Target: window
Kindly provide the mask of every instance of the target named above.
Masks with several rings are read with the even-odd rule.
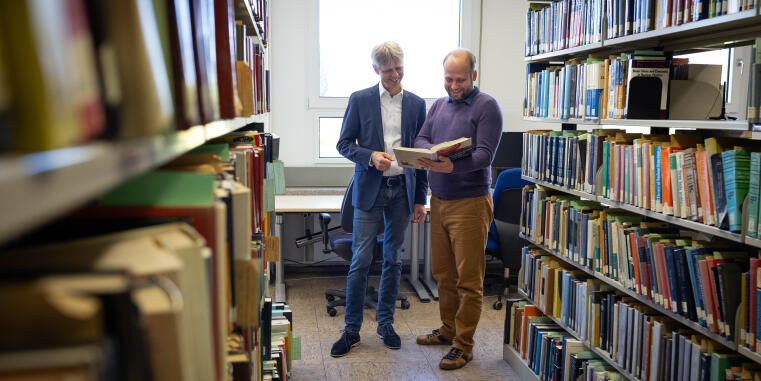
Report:
[[[320,138],[319,145],[319,158],[323,159],[330,158],[340,158],[342,157],[336,149],[336,144],[338,141],[343,119],[342,117],[319,117],[318,125]]]
[[[400,44],[405,54],[404,60],[405,74],[402,87],[428,100],[429,104],[435,99],[446,95],[443,83],[442,58],[450,51],[461,46],[468,47],[477,54],[478,46],[478,29],[473,29],[480,21],[480,3],[474,0],[388,0],[380,2],[373,0],[311,0],[309,14],[315,14],[307,28],[309,71],[307,84],[308,98],[307,110],[318,137],[315,147],[315,162],[327,164],[347,163],[335,149],[348,99],[351,93],[377,83],[380,79],[373,69],[370,55],[373,47],[382,41],[394,41]]]
[[[378,77],[372,69],[370,55],[372,47],[381,42],[391,40],[400,44],[405,54],[405,75],[402,85],[424,98],[436,98],[445,95],[442,82],[441,61],[446,53],[459,46],[460,38],[460,0],[387,0],[383,1],[363,0],[319,0],[319,97],[347,97],[353,92],[378,81]]]

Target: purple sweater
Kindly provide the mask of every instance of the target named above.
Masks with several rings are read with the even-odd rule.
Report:
[[[483,196],[488,194],[491,181],[491,164],[502,134],[502,115],[501,110],[495,99],[489,95],[479,91],[477,87],[465,100],[454,101],[447,97],[438,98],[430,108],[426,119],[415,141],[415,147],[429,148],[436,144],[462,137],[471,137],[475,149],[471,156],[454,161],[453,173],[446,174],[433,172],[428,173],[429,184],[433,194],[440,199],[450,200]]]

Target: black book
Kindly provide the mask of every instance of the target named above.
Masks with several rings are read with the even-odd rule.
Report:
[[[711,372],[711,355],[702,351],[700,354],[700,372],[699,381],[709,381]]]
[[[727,322],[725,318],[725,313],[724,309],[725,305],[724,296],[724,291],[721,287],[719,281],[718,266],[713,267],[708,268],[712,273],[717,302],[718,306],[717,306],[719,317],[717,317],[720,329],[720,332],[723,332],[723,324]],[[738,291],[735,292],[739,293]]]
[[[602,298],[600,302],[600,347],[605,350],[607,350],[607,333],[608,321],[607,317],[608,313],[608,305],[609,301],[608,296],[610,294],[605,294]]]
[[[682,248],[676,248],[673,253],[675,261],[679,286],[680,290],[679,293],[681,301],[683,315],[693,321],[698,321],[696,307],[692,297],[693,293],[685,250]]]
[[[271,360],[272,354],[271,347],[272,303],[272,298],[264,298],[264,304],[262,310],[261,322],[262,336],[261,340],[262,346],[262,356],[263,360]]]
[[[663,359],[661,371],[661,375],[659,379],[666,380],[673,380],[673,378],[669,378],[671,375],[670,371],[671,367],[671,362],[672,358],[671,354],[672,350],[672,338],[665,338],[662,348],[662,353]]]
[[[672,334],[671,345],[670,358],[669,362],[670,366],[668,370],[670,376],[669,380],[678,380],[680,358],[679,353],[680,355],[679,343],[680,345],[680,336],[675,330]]]
[[[724,323],[729,326],[729,331],[725,335],[729,339],[733,341],[736,322],[735,320],[736,312],[740,303],[740,291],[742,274],[748,267],[738,262],[725,262],[717,264],[716,269],[718,274],[719,282],[723,297],[720,301],[724,312]]]
[[[714,196],[713,198],[715,210],[717,226],[722,229],[729,229],[728,216],[726,196],[724,184],[722,155],[718,153],[712,155],[709,159],[710,163],[709,172],[709,176],[713,186],[712,190]]]

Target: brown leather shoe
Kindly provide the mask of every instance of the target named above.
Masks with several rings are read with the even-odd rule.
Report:
[[[443,336],[438,329],[434,329],[430,334],[421,335],[417,336],[416,340],[417,344],[422,345],[452,345],[452,339],[448,339]]]
[[[466,354],[461,348],[451,347],[448,353],[444,356],[440,362],[439,367],[444,370],[453,370],[461,368],[467,364],[473,358],[472,354]]]

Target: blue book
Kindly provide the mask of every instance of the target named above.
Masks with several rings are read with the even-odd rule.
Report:
[[[756,296],[757,300],[756,305],[756,342],[761,341],[761,329],[758,328],[761,327],[761,289],[757,289],[756,292]]]
[[[681,310],[682,315],[693,321],[697,321],[697,312],[690,296],[692,293],[692,287],[690,280],[685,251],[683,248],[676,248],[673,252],[674,261],[676,266],[677,278],[680,298]]]
[[[559,148],[558,177],[558,185],[563,186],[565,185],[564,176],[566,172],[564,167],[565,165],[565,149],[566,137],[559,137]]]
[[[686,249],[686,256],[688,269],[692,286],[692,292],[694,301],[696,308],[700,310],[698,322],[704,327],[708,328],[705,318],[705,304],[702,295],[705,295],[704,292],[702,283],[699,274],[698,261],[705,258],[708,253],[708,250],[703,248],[698,248],[694,249]]]
[[[603,141],[602,144],[603,145],[602,150],[603,151],[602,156],[602,182],[603,180],[602,188],[602,192],[603,197],[608,197],[609,179],[609,164],[610,146],[610,142],[606,141]]]
[[[677,281],[676,267],[674,259],[674,246],[664,246],[664,256],[666,264],[666,269],[670,295],[669,304],[670,302],[672,312],[681,314],[681,308],[679,288]]]
[[[623,162],[625,180],[624,189],[624,195],[625,193],[624,202],[627,203],[632,203],[631,197],[630,186],[632,173],[631,175],[630,170],[630,165],[627,164],[632,160],[631,155],[631,146],[626,146],[624,150],[624,164]]]
[[[661,212],[662,210],[662,183],[661,160],[661,145],[654,145],[654,166],[655,188],[656,211]]]
[[[727,202],[727,211],[730,231],[740,231],[742,227],[742,206],[749,189],[750,165],[750,156],[747,150],[738,149],[722,152],[722,161],[724,172],[724,179]]]

